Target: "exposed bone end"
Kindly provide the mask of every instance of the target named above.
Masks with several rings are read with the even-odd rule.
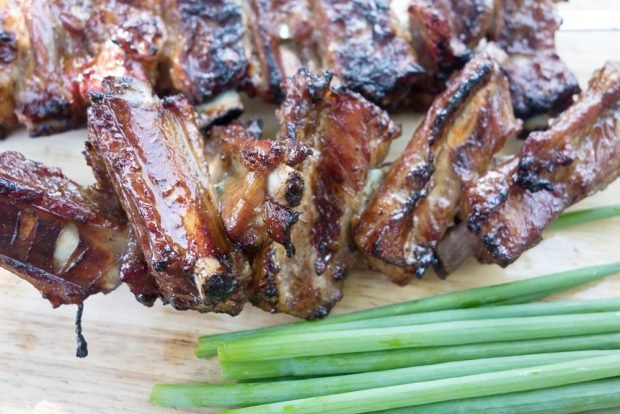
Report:
[[[268,175],[268,193],[271,199],[280,205],[294,207],[298,206],[302,198],[304,186],[304,181],[300,172],[293,168],[286,165],[280,164]]]
[[[54,272],[57,274],[61,274],[65,272],[67,268],[71,267],[70,261],[74,252],[78,246],[80,241],[80,238],[77,227],[73,222],[66,225],[57,239],[53,256],[54,268]]]
[[[240,312],[243,306],[241,301],[236,300],[241,287],[238,278],[230,274],[215,257],[200,258],[196,263],[194,269],[194,275],[199,293],[203,303],[217,312],[221,305],[228,303],[223,306],[227,309],[226,313],[235,314]],[[232,305],[232,302],[240,302],[232,309],[227,305]]]

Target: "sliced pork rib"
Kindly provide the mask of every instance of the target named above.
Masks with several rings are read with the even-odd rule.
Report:
[[[291,257],[294,253],[294,247],[290,240],[290,231],[298,220],[299,214],[296,210],[301,200],[304,188],[304,180],[301,174],[295,167],[304,161],[312,151],[300,141],[290,140],[284,141],[261,139],[261,129],[254,121],[247,125],[236,123],[227,126],[215,127],[211,130],[207,147],[209,159],[209,169],[218,191],[220,212],[228,237],[251,256],[272,240],[283,245]]]
[[[120,284],[119,269],[129,236],[124,215],[115,201],[106,194],[82,187],[66,178],[59,170],[26,159],[20,154],[13,152],[0,153],[0,265],[31,283],[56,307],[63,304],[80,304],[90,295],[100,292],[108,293]]]
[[[156,5],[131,4],[106,0],[81,1],[73,0],[6,0],[4,13],[10,12],[14,20],[19,21],[16,39],[18,52],[16,64],[19,75],[14,77],[15,83],[14,97],[17,116],[27,127],[31,135],[45,135],[81,126],[85,119],[89,92],[100,90],[101,79],[106,75],[129,76],[155,81],[159,53],[162,47],[165,34],[163,23],[158,16],[160,12]]]
[[[187,100],[179,96],[158,100],[147,82],[128,78],[106,78],[103,82],[103,94],[93,96],[93,105],[89,111],[89,139],[94,149],[98,153],[130,222],[140,248],[144,254],[149,271],[154,275],[163,299],[178,309],[189,309],[236,314],[240,312],[246,299],[244,290],[249,278],[249,267],[243,254],[227,240],[218,212],[208,173],[202,138],[195,121],[195,115]]]
[[[505,266],[513,262],[525,251],[540,242],[543,230],[565,209],[583,198],[603,189],[620,175],[620,62],[610,62],[595,73],[589,84],[588,89],[580,94],[576,103],[552,121],[549,131],[530,133],[518,155],[490,171],[467,190],[463,198],[461,215],[471,230],[479,239],[483,247],[478,258],[484,262],[492,262]]]
[[[520,123],[514,119],[507,83],[498,65],[490,58],[480,54],[467,64],[460,74],[449,82],[446,90],[436,99],[403,153],[395,163],[363,211],[355,230],[355,239],[359,248],[367,258],[370,266],[384,273],[394,282],[400,284],[408,283],[412,276],[422,277],[428,267],[436,263],[435,248],[455,219],[464,187],[485,172],[492,157],[502,147],[507,139],[519,130]]]
[[[527,119],[537,115],[555,115],[570,106],[573,101],[573,95],[579,93],[580,89],[576,78],[556,52],[555,35],[561,23],[553,0],[497,0],[495,23],[489,35],[509,56],[509,60],[503,67],[509,77],[511,94],[516,115],[520,118]]]
[[[341,89],[330,89],[331,75],[314,75],[303,69],[286,83],[286,98],[278,113],[281,128],[277,139],[284,141],[297,141],[311,148],[311,154],[297,167],[304,179],[304,191],[298,209],[301,214],[298,221],[292,229],[290,237],[296,251],[292,258],[283,245],[273,242],[265,245],[254,261],[254,276],[250,291],[251,301],[263,309],[273,312],[283,312],[308,319],[324,317],[342,296],[342,284],[353,259],[354,246],[350,233],[350,221],[360,207],[369,170],[380,163],[386,155],[390,141],[399,134],[400,128],[392,122],[386,113],[357,94]]]
[[[224,92],[237,90],[246,76],[248,64],[248,54],[244,40],[245,29],[242,11],[237,1],[231,0],[162,0],[164,4],[164,18],[167,24],[169,35],[165,53],[165,62],[169,70],[161,75],[168,76],[173,90],[183,93],[194,104],[200,104],[209,101]]]
[[[407,98],[413,84],[423,72],[422,67],[416,62],[412,47],[399,33],[399,27],[390,11],[390,2],[386,0],[312,0],[318,28],[319,52],[322,58],[322,68],[332,71],[337,79],[350,89],[361,94],[370,100],[385,107],[393,107]]]

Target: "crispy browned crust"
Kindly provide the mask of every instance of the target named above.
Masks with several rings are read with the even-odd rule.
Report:
[[[400,133],[400,128],[390,120],[387,114],[355,93],[344,90],[330,90],[330,74],[314,75],[305,70],[301,71],[286,84],[287,96],[278,113],[281,128],[278,139],[298,141],[312,148],[312,153],[298,168],[305,181],[304,192],[299,205],[300,219],[291,231],[291,240],[296,248],[295,256],[288,257],[284,246],[272,242],[266,245],[254,261],[255,272],[250,292],[252,303],[270,312],[282,312],[309,319],[324,317],[342,296],[342,284],[353,259],[354,246],[350,234],[350,221],[360,206],[369,169],[378,164],[384,159],[391,140]]]
[[[14,95],[17,115],[20,121],[26,125],[30,134],[34,136],[45,135],[77,127],[83,124],[89,99],[87,93],[100,90],[102,78],[110,74],[136,77],[153,81],[165,32],[162,21],[159,17],[158,2],[147,5],[105,0],[96,0],[86,3],[73,0],[32,0],[10,0],[9,10],[22,22],[17,35],[18,52],[16,65],[19,75],[15,77],[16,82]]]
[[[118,268],[121,257],[127,243],[128,232],[122,212],[104,194],[82,188],[64,176],[60,170],[27,160],[20,154],[13,152],[0,153],[0,265],[26,280],[41,292],[54,306],[82,303],[89,295],[113,290],[120,282]],[[70,252],[65,245],[65,254],[57,254],[56,250],[62,247],[63,232],[75,233],[77,237],[74,249]]]
[[[553,0],[501,0],[497,1],[495,23],[490,36],[510,57],[509,62],[503,66],[509,78],[511,94],[516,115],[523,119],[542,114],[555,115],[571,105],[573,95],[579,93],[580,89],[576,78],[557,54],[555,48],[555,34],[561,23]]]
[[[402,155],[396,162],[365,208],[355,229],[354,236],[358,246],[367,258],[371,267],[385,273],[394,283],[407,284],[413,276],[422,277],[428,267],[436,263],[435,248],[454,219],[464,187],[485,172],[492,157],[504,144],[507,138],[514,135],[520,127],[513,114],[507,83],[497,64],[487,56],[480,55],[468,63],[460,74],[450,81],[446,91],[436,99]]]
[[[291,140],[281,141],[260,139],[260,134],[255,135],[254,126],[236,123],[226,126],[213,128],[210,135],[208,148],[210,158],[215,159],[210,163],[210,169],[218,180],[216,185],[218,189],[220,212],[228,237],[251,256],[268,243],[274,241],[283,245],[292,256],[295,250],[290,240],[291,227],[297,223],[299,214],[295,209],[299,204],[303,194],[304,182],[302,174],[293,167],[300,164],[312,151],[301,142]]]
[[[485,262],[493,262],[505,267],[513,262],[526,250],[540,242],[543,231],[564,209],[587,196],[603,189],[620,175],[620,62],[610,62],[594,74],[587,90],[581,93],[576,103],[552,122],[549,130],[530,134],[519,154],[499,167],[493,169],[466,191],[462,205],[462,215],[469,227],[483,243],[485,248],[479,258]]]
[[[149,270],[155,277],[164,301],[179,309],[223,312],[235,314],[240,312],[246,299],[244,290],[249,276],[249,270],[245,257],[227,240],[211,191],[201,135],[195,123],[195,115],[188,102],[179,96],[159,100],[146,82],[127,78],[107,78],[103,81],[104,93],[93,97],[93,105],[89,112],[89,140],[99,154],[122,205],[129,218],[133,232],[146,259]]]
[[[352,90],[361,94],[370,100],[385,107],[396,107],[406,98],[413,84],[423,72],[422,67],[416,62],[412,47],[403,37],[397,35],[397,27],[390,14],[389,0],[313,0],[314,15],[320,31],[319,36],[319,52],[322,58],[322,68],[331,70],[342,83]]]
[[[235,0],[164,0],[165,17],[170,33],[166,56],[170,70],[169,74],[172,85],[175,90],[183,93],[194,104],[204,103],[225,91],[238,89],[246,76],[248,63],[245,46],[243,39],[245,31],[241,7]]]

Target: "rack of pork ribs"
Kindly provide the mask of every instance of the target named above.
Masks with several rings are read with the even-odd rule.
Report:
[[[448,274],[469,256],[505,267],[538,242],[545,227],[567,207],[603,188],[620,175],[620,63],[609,63],[595,73],[586,91],[579,93],[578,83],[555,53],[554,34],[560,24],[551,1],[410,0],[403,12],[387,1],[203,1],[115,2],[111,9],[101,0],[79,3],[36,0],[33,8],[18,0],[0,0],[0,121],[7,130],[22,122],[36,136],[88,124],[85,156],[97,180],[90,188],[76,184],[57,170],[29,160],[15,152],[0,153],[0,265],[32,283],[54,306],[82,303],[90,294],[110,292],[124,281],[140,303],[150,306],[158,299],[178,309],[238,314],[247,301],[269,312],[282,312],[306,319],[324,318],[341,298],[343,282],[358,250],[371,266],[401,285],[433,268],[440,275]],[[391,120],[385,109],[428,106],[425,116],[401,156],[389,166],[383,163],[392,140],[400,135],[400,126]],[[260,121],[234,121],[242,109],[237,90],[277,103],[278,132],[264,137]],[[498,155],[506,142],[516,136],[526,137],[519,152],[507,160]]]
[[[0,131],[4,134],[21,122],[34,137],[83,126],[91,99],[89,93],[103,91],[102,80],[107,76],[131,77],[148,82],[160,97],[180,92],[197,108],[199,126],[206,127],[217,121],[225,121],[241,113],[242,104],[235,92],[240,91],[280,105],[285,99],[284,82],[303,66],[316,73],[330,69],[335,81],[386,109],[427,108],[434,96],[442,91],[449,76],[470,60],[477,47],[492,41],[508,55],[501,65],[510,80],[509,87],[516,115],[534,126],[544,125],[545,117],[559,113],[571,104],[573,95],[580,91],[576,79],[555,52],[555,33],[560,24],[553,0],[236,0],[88,0],[0,0]]]

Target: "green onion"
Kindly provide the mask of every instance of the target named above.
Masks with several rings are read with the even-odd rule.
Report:
[[[420,347],[426,347],[509,341],[618,332],[620,331],[620,312],[605,312],[604,313],[545,316],[466,321],[445,322],[414,326],[402,326],[386,328],[376,328],[328,332],[316,332],[301,334],[255,338],[226,342],[218,346],[218,357],[220,361],[232,361],[237,362],[361,352]]]
[[[567,227],[609,218],[620,216],[620,205],[610,205],[612,206],[607,206],[564,213],[549,226],[548,229],[555,230],[562,229]]]
[[[413,409],[408,407],[377,412],[373,414],[409,414],[413,412],[417,414],[448,414],[461,413],[476,414],[480,413],[511,414],[559,414],[580,412],[595,409],[597,411],[587,411],[588,414],[620,413],[620,378],[613,378],[552,388],[486,397],[482,397],[417,406]],[[611,411],[608,407],[614,407]]]
[[[418,382],[542,365],[613,354],[620,355],[620,351],[587,351],[550,354],[542,354],[453,362],[431,365],[349,375],[287,381],[235,384],[155,385],[150,398],[151,402],[160,406],[177,407],[227,407],[256,405],[303,398]]]
[[[355,414],[395,408],[414,406],[452,400],[486,396],[553,387],[620,376],[620,356],[613,355],[512,370],[472,375],[468,376],[365,390],[262,405],[225,411],[229,414],[273,414],[277,413],[318,414],[326,413],[335,414]]]
[[[387,306],[330,317],[321,321],[303,322],[259,329],[200,337],[196,355],[200,357],[208,357],[216,354],[218,345],[231,340],[255,338],[283,335],[302,332],[333,324],[392,316],[451,309],[468,308],[483,306],[499,302],[518,301],[520,297],[531,299],[534,294],[537,300],[545,292],[545,296],[583,284],[609,275],[620,271],[620,262],[615,263],[579,269],[532,278],[510,283],[455,292]]]
[[[419,325],[442,322],[519,317],[604,312],[620,311],[620,298],[610,298],[585,301],[562,301],[546,303],[535,303],[506,306],[493,306],[478,308],[461,309],[401,315],[335,324],[322,326],[310,325],[304,333],[338,331],[361,329]]]
[[[602,334],[508,342],[489,343],[427,348],[414,348],[398,350],[357,353],[260,361],[245,363],[221,362],[221,374],[223,378],[242,380],[283,376],[294,376],[301,377],[345,374],[392,369],[398,368],[464,360],[518,355],[589,350],[596,349],[601,350],[620,349],[620,334]]]

